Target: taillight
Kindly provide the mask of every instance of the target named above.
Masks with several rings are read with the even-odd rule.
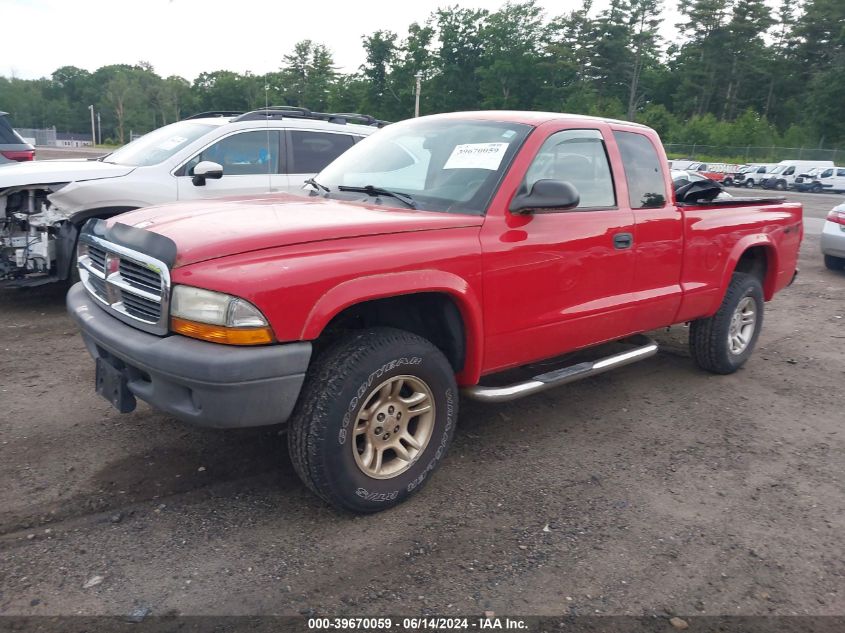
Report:
[[[4,150],[0,152],[7,159],[19,162],[31,161],[34,160],[35,154],[35,150]]]
[[[845,225],[845,211],[831,210],[827,216],[827,220],[841,225]]]

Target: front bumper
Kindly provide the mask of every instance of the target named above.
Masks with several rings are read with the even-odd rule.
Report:
[[[845,258],[845,231],[840,224],[826,220],[824,224],[820,242],[821,250],[823,254],[841,258]]]
[[[126,376],[128,390],[138,398],[182,421],[201,426],[221,428],[260,426],[284,422],[290,416],[299,394],[311,356],[311,343],[303,342],[255,347],[236,347],[200,341],[177,335],[161,337],[138,330],[107,314],[87,293],[80,282],[69,290],[67,301],[68,312],[80,327],[85,344],[94,358],[103,358],[120,367]]]

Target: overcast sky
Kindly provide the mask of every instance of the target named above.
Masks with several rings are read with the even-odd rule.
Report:
[[[149,61],[160,76],[179,75],[191,81],[201,72],[214,70],[251,71],[257,75],[280,68],[282,58],[298,40],[309,39],[328,45],[339,68],[345,72],[353,72],[364,62],[361,35],[381,29],[393,30],[403,37],[410,22],[422,22],[438,7],[455,5],[496,10],[504,0],[271,0],[222,1],[218,0],[0,0],[0,23],[8,37],[0,55],[0,75],[31,79],[49,75],[60,66],[72,65],[92,71],[103,65]],[[581,0],[539,0],[550,17],[582,7]],[[675,1],[668,0],[662,34],[672,38],[678,17]],[[606,7],[608,0],[596,0],[594,12]]]

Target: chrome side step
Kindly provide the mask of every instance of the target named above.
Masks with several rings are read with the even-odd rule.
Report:
[[[638,344],[636,348],[594,361],[582,362],[545,373],[526,381],[499,387],[488,387],[476,385],[463,389],[463,394],[469,398],[480,401],[496,403],[510,401],[589,377],[651,357],[657,353],[658,345],[654,340],[643,335],[637,335],[628,339]]]

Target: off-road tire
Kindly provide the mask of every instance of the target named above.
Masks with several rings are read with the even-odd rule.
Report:
[[[340,509],[358,513],[371,513],[387,509],[405,500],[420,489],[443,459],[453,436],[458,412],[458,393],[453,368],[440,350],[420,336],[394,328],[375,328],[349,333],[313,359],[288,429],[289,451],[294,468],[307,487],[328,503]],[[411,376],[423,381],[430,389],[434,403],[434,420],[430,438],[405,471],[386,479],[370,477],[358,465],[353,453],[354,429],[358,411],[380,384],[395,376]]]
[[[824,254],[824,263],[826,267],[830,270],[838,271],[842,271],[845,267],[845,258],[842,258],[830,255]]]
[[[702,369],[718,374],[729,374],[738,370],[750,357],[762,327],[764,303],[763,292],[760,282],[755,276],[737,272],[733,276],[719,310],[713,316],[693,321],[690,326],[689,339],[690,352],[695,363]],[[732,318],[739,304],[746,297],[751,297],[756,305],[756,324],[751,339],[741,354],[735,354],[730,351],[729,336]]]

